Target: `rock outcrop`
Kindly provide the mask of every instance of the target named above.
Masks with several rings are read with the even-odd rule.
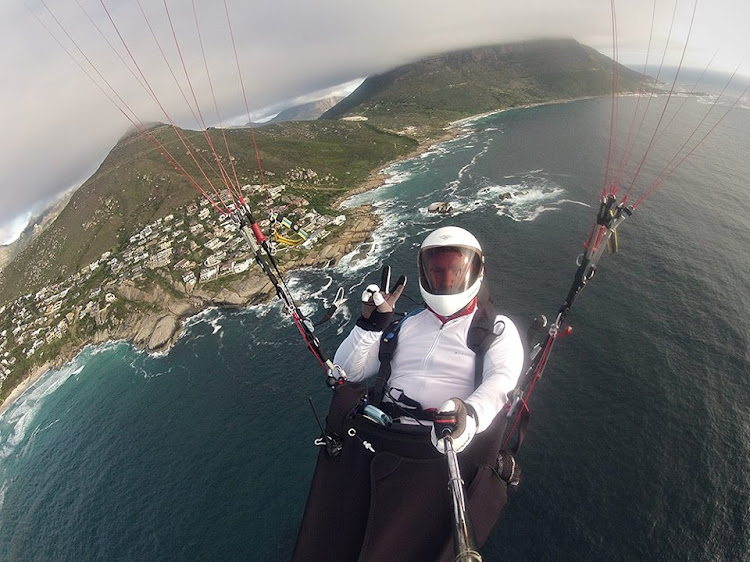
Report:
[[[210,292],[199,286],[188,295],[181,286],[174,286],[170,281],[171,291],[155,284],[147,290],[139,289],[133,281],[125,280],[118,287],[116,291],[118,297],[136,305],[139,312],[113,325],[107,309],[100,310],[95,317],[99,330],[95,333],[92,343],[97,344],[112,340],[124,340],[132,342],[135,347],[152,352],[160,352],[168,349],[181,333],[185,319],[209,307],[239,308],[267,302],[275,297],[276,292],[271,282],[259,268],[254,268],[215,292]],[[369,207],[360,207],[351,212],[343,231],[328,243],[324,243],[297,259],[283,259],[283,270],[288,271],[301,267],[322,267],[335,265],[343,256],[355,250],[369,239],[378,221]]]
[[[171,314],[167,314],[159,319],[153,329],[146,347],[149,351],[158,351],[170,344],[181,327],[181,322],[177,317]]]

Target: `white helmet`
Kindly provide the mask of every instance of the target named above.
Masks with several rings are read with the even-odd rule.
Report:
[[[458,227],[451,226],[440,228],[429,234],[422,244],[418,256],[418,264],[420,291],[428,307],[440,316],[450,316],[458,312],[471,302],[478,293],[483,279],[484,267],[482,251],[477,239],[470,232]]]

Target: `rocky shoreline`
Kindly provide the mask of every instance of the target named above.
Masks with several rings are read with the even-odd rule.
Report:
[[[126,281],[117,288],[118,297],[148,306],[150,312],[133,314],[119,322],[114,327],[99,329],[87,343],[63,348],[54,361],[49,361],[35,368],[11,392],[0,405],[0,414],[4,411],[44,374],[51,369],[59,369],[72,360],[88,345],[97,345],[112,341],[127,341],[137,349],[153,353],[167,352],[182,333],[186,320],[209,308],[242,308],[271,301],[275,296],[275,290],[266,275],[254,268],[216,293],[210,293],[199,288],[186,295],[182,287],[174,287],[172,294],[157,286],[149,292],[138,289],[133,282]],[[362,206],[350,210],[342,232],[333,239],[299,259],[286,261],[281,267],[283,273],[306,267],[329,267],[335,265],[343,257],[370,239],[378,219],[369,206]],[[421,142],[415,150],[374,170],[361,185],[340,197],[333,206],[338,207],[346,198],[381,186],[389,178],[382,170],[391,164],[417,157],[436,144],[453,139],[459,134],[458,128],[451,124],[442,136]]]
[[[139,290],[132,281],[125,281],[116,290],[117,296],[130,302],[146,305],[150,312],[132,314],[112,327],[99,329],[87,343],[63,348],[55,359],[36,367],[10,393],[0,405],[0,414],[6,409],[45,373],[52,369],[59,369],[72,360],[88,345],[97,345],[112,341],[128,341],[137,349],[153,353],[166,352],[182,334],[186,320],[209,308],[242,308],[271,301],[275,296],[275,289],[266,276],[257,268],[253,269],[214,294],[199,288],[186,295],[183,288],[174,287],[171,293],[158,286],[149,291]],[[287,261],[281,265],[282,273],[305,267],[327,267],[335,265],[341,258],[354,250],[369,239],[377,223],[377,219],[368,206],[363,206],[351,210],[341,233],[331,240],[308,252],[300,259]],[[367,190],[381,185],[383,177],[376,172],[365,184]],[[103,321],[105,317],[97,319]]]

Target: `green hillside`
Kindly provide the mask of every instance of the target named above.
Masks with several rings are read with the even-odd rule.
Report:
[[[509,44],[470,49],[425,59],[367,79],[348,97],[323,115],[321,119],[336,119],[359,114],[376,126],[394,130],[404,130],[410,126],[425,134],[433,133],[451,121],[497,109],[561,99],[612,94],[612,60],[572,39],[558,39]],[[640,84],[640,75],[620,65],[618,72],[620,91],[635,91]]]
[[[573,40],[547,40],[472,49],[431,57],[367,79],[355,92],[324,114],[319,121],[286,122],[255,129],[267,186],[285,184],[289,195],[301,195],[319,211],[325,213],[334,199],[362,183],[371,171],[414,150],[420,142],[437,138],[449,122],[468,116],[504,108],[559,99],[611,94],[612,85],[612,60]],[[120,140],[92,177],[74,195],[54,223],[29,245],[0,273],[0,304],[59,280],[93,262],[106,251],[122,250],[132,234],[201,195],[152,145],[135,133]],[[208,193],[214,191],[189,157],[190,151],[207,171],[218,168],[202,132],[182,131],[190,143],[188,151],[168,125],[156,125],[151,131]],[[226,131],[227,141],[241,185],[262,183],[249,129],[234,129]],[[618,72],[620,90],[637,90],[641,76],[621,66]],[[225,146],[219,130],[208,130],[215,147]],[[207,173],[216,190],[224,188],[217,171]],[[226,152],[220,149],[222,165],[229,169],[231,164]],[[360,121],[339,119],[357,115]]]
[[[74,195],[52,225],[18,255],[0,274],[0,304],[64,278],[99,258],[103,252],[122,249],[131,235],[147,224],[202,196],[152,145],[136,133],[121,140],[106,158],[97,171]],[[370,171],[415,148],[417,140],[381,131],[368,124],[312,121],[284,123],[255,130],[267,185],[287,184],[287,193],[303,195],[319,211],[325,212],[333,200],[364,181]],[[260,176],[249,129],[226,130],[228,143],[241,184],[261,184]],[[160,124],[151,131],[208,194],[214,190],[189,157],[185,148],[171,127]],[[181,131],[218,192],[224,188],[218,173],[218,167],[202,132]],[[218,149],[224,146],[219,130],[210,130],[212,142],[220,153],[223,165],[229,170],[231,165],[225,151]],[[313,170],[316,179],[297,180],[294,171]]]

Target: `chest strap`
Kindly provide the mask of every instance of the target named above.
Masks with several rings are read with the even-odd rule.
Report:
[[[505,326],[501,321],[498,331],[496,330],[494,306],[479,307],[473,318],[467,334],[467,347],[475,353],[474,374],[474,390],[483,383],[484,357],[495,339],[503,333]],[[380,343],[378,356],[380,364],[370,399],[370,403],[378,407],[382,405],[386,385],[392,373],[391,364],[398,341],[398,334],[403,323],[411,316],[422,311],[422,309],[417,309],[401,319],[393,322],[384,330]]]

